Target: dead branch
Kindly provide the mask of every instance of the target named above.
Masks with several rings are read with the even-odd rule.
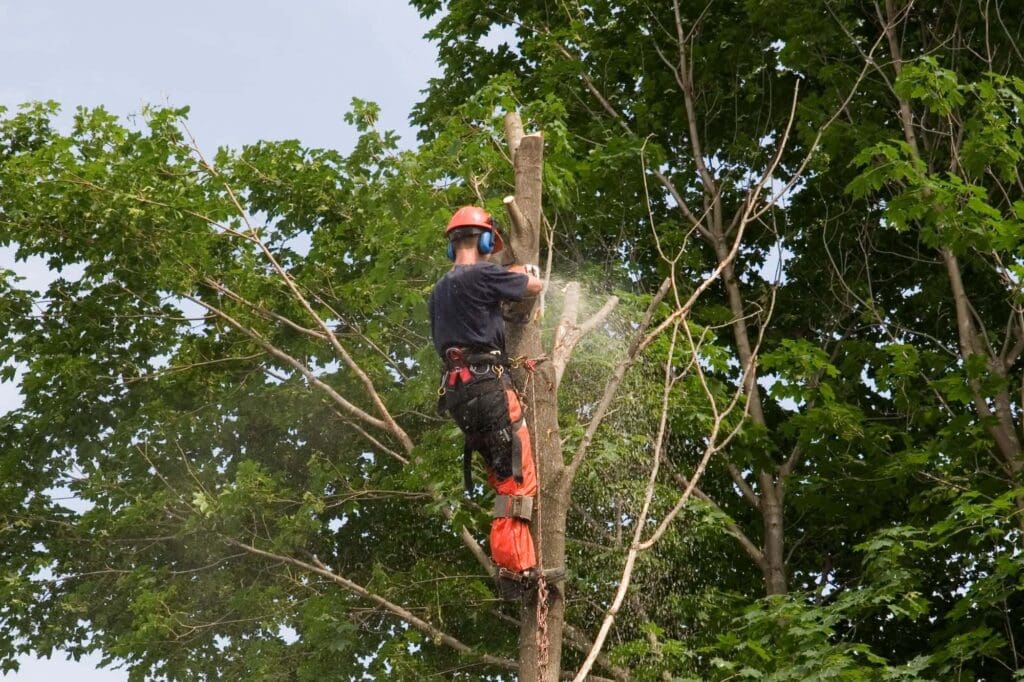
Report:
[[[726,448],[733,439],[740,433],[750,409],[750,400],[744,402],[743,416],[721,441],[716,440],[725,420],[732,412],[745,392],[745,381],[741,381],[740,385],[734,393],[729,405],[721,413],[716,415],[708,440],[708,444],[700,461],[686,488],[671,511],[664,517],[659,525],[649,538],[642,543],[641,548],[646,549],[653,546],[662,536],[672,522],[684,508],[703,474],[711,457],[716,453]],[[762,325],[760,334],[754,349],[743,370],[745,376],[753,373],[764,334],[765,325]],[[774,309],[775,298],[773,289],[772,303],[767,315],[770,319]]]
[[[698,346],[694,342],[685,317],[674,322],[672,338],[669,347],[660,422],[654,446],[655,456],[642,507],[637,519],[633,538],[615,596],[606,614],[592,648],[573,681],[582,682],[593,665],[597,653],[603,645],[630,585],[636,557],[656,544],[688,502],[713,455],[726,448],[740,432],[749,414],[750,401],[744,403],[743,416],[720,441],[719,434],[726,420],[734,410],[745,393],[746,381],[742,379],[726,409],[720,411],[712,393],[703,376],[703,371],[696,357]],[[663,449],[669,405],[668,399],[675,382],[672,376],[672,359],[680,327],[684,331],[690,344],[692,361],[690,366],[695,366],[714,414],[714,418],[706,447],[699,463],[673,508],[662,520],[648,539],[642,538],[653,496]],[[743,370],[744,377],[753,373],[766,325],[762,325],[755,347]],[[741,533],[737,539],[745,538],[749,548],[741,543],[745,550],[754,549],[752,557],[761,559],[759,566],[767,566],[766,557]],[[766,316],[770,318],[774,309],[775,298],[773,289],[771,306]]]
[[[650,507],[653,500],[666,432],[669,409],[669,401],[674,384],[673,375],[673,361],[679,326],[678,322],[673,329],[666,361],[661,411],[657,435],[653,446],[654,450],[653,460],[641,509],[636,521],[633,537],[615,596],[607,611],[597,635],[583,663],[578,670],[573,682],[583,682],[592,668],[614,622],[630,585],[636,558],[642,549],[640,543]]]
[[[434,641],[450,647],[463,654],[478,657],[481,662],[508,670],[518,670],[518,664],[510,659],[497,657],[487,654],[476,654],[471,647],[440,629],[427,621],[420,618],[407,609],[371,592],[364,587],[331,570],[314,556],[311,563],[284,555],[260,549],[252,545],[229,538],[223,538],[226,543],[256,556],[291,565],[321,576],[341,586],[350,592],[373,603],[429,636]]]

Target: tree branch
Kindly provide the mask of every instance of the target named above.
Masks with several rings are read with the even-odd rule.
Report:
[[[722,508],[698,486],[693,486],[693,495],[707,504],[724,518],[727,532],[738,541],[741,547],[763,572],[768,570],[768,563],[763,553]],[[683,474],[675,473],[673,475],[677,483],[684,489],[690,486],[690,482]]]
[[[482,662],[508,670],[518,670],[518,664],[510,659],[497,657],[487,654],[478,654],[469,646],[430,623],[418,617],[407,609],[371,592],[364,587],[331,570],[314,557],[311,563],[284,555],[259,549],[252,545],[229,538],[223,538],[226,543],[254,555],[294,566],[326,578],[341,586],[350,592],[370,601],[429,636],[433,641],[444,644],[464,654],[476,657]]]
[[[394,450],[382,444],[379,440],[375,438],[357,424],[349,419],[345,418],[340,412],[334,411],[335,414],[346,424],[362,436],[375,447],[398,461],[405,466],[410,461]]]
[[[260,237],[258,231],[252,224],[235,191],[227,181],[222,179],[222,183],[231,202],[248,229],[248,234],[242,236],[256,245],[288,288],[294,298],[324,333],[337,354],[360,381],[378,412],[386,430],[392,433],[402,444],[407,453],[411,453],[414,447],[412,440],[393,418],[366,372],[355,361],[342,345],[332,329],[316,312],[308,300],[300,291],[294,279],[281,265],[270,249]],[[187,127],[185,127],[200,162],[213,177],[222,177],[215,167],[206,160]]]
[[[551,354],[553,367],[555,371],[555,384],[556,388],[560,383],[566,367],[570,360],[573,352],[581,339],[594,329],[606,318],[616,306],[619,300],[617,296],[611,296],[598,311],[581,325],[577,325],[580,297],[580,284],[574,281],[568,283],[565,290],[565,298],[561,318],[555,333],[555,337]]]
[[[512,229],[521,234],[528,234],[529,230],[529,223],[517,203],[513,195],[509,195],[502,199],[510,219]]]
[[[626,374],[638,355],[647,346],[646,340],[651,336],[645,337],[644,335],[652,320],[655,312],[669,290],[672,283],[671,279],[666,278],[652,299],[628,349],[625,356],[615,368],[607,384],[603,395],[567,469],[562,484],[565,494],[567,494],[592,441],[606,414]],[[658,328],[663,329],[666,325],[662,324]]]
[[[310,384],[314,385],[325,393],[346,412],[364,422],[382,430],[389,430],[386,423],[382,420],[372,416],[348,401],[332,387],[317,377],[306,365],[268,341],[260,334],[254,330],[242,324],[222,310],[194,296],[185,295],[184,298],[201,306],[246,335],[267,352],[300,372]]]
[[[513,163],[520,144],[525,134],[521,119],[517,111],[507,112],[504,118],[504,128],[509,150],[510,158]]]
[[[756,510],[760,510],[760,499],[747,482],[740,471],[731,461],[727,461],[727,468],[731,477],[741,492],[743,498]]]
[[[587,89],[603,108],[619,125],[629,136],[636,137],[630,126],[598,88],[587,72],[581,72],[581,76]],[[687,204],[682,195],[675,186],[662,172],[654,170],[654,175],[672,196],[680,210],[689,222],[706,236],[706,229]],[[556,40],[555,42],[560,52],[568,59],[583,64],[581,60]]]
[[[679,326],[678,322],[674,328],[666,358],[662,402],[657,435],[653,447],[654,452],[652,464],[639,515],[636,520],[633,536],[618,587],[588,654],[574,677],[573,682],[584,682],[595,662],[601,650],[620,609],[630,585],[636,558],[643,549],[641,539],[654,495],[667,429],[670,396],[675,383],[673,379],[673,362]]]

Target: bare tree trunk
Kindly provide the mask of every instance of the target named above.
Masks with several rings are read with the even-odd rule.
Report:
[[[759,485],[757,510],[761,516],[763,531],[762,561],[758,564],[762,572],[767,596],[786,594],[788,590],[785,559],[784,510],[784,480],[789,468],[785,466],[779,469],[777,477],[767,471],[756,472]],[[752,362],[753,352],[748,329],[743,294],[733,266],[730,262],[722,272],[721,278],[726,290],[732,318],[732,328],[741,366],[750,368],[743,380],[750,418],[754,423],[762,426],[766,425],[760,393],[757,383],[757,372]],[[727,261],[729,246],[719,229],[713,229],[715,252],[719,262]]]
[[[764,533],[764,549],[765,564],[762,569],[767,596],[787,594],[788,589],[784,550],[783,480],[773,481],[770,474],[762,473],[759,477],[763,489],[760,496]]]
[[[559,432],[555,370],[551,363],[541,363],[534,371],[516,370],[517,387],[522,391],[538,474],[539,493],[534,523],[531,529],[542,567],[563,567],[565,562],[565,531],[569,494],[560,492],[564,469]],[[509,244],[514,257],[520,263],[538,263],[542,214],[543,137],[539,134],[524,135],[517,114],[511,113],[506,117],[506,131],[515,169],[515,202],[522,224],[513,218]],[[559,680],[564,614],[563,583],[554,594],[546,619],[547,661],[542,663],[536,602],[532,600],[524,604],[521,616],[519,652],[519,678],[524,682]],[[539,321],[534,300],[529,300],[513,309],[513,318],[508,327],[508,353],[513,357],[539,358],[543,353]]]

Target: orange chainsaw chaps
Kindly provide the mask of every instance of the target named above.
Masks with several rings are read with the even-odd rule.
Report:
[[[492,558],[498,566],[517,572],[536,567],[537,561],[529,523],[519,518],[497,518],[492,521],[490,540]],[[522,483],[517,483],[513,476],[499,482],[492,472],[488,471],[488,481],[498,494],[536,497],[538,490],[536,473],[528,429],[524,423],[515,434],[520,439],[523,479]],[[515,389],[506,389],[511,423],[515,423],[522,418],[522,410]]]

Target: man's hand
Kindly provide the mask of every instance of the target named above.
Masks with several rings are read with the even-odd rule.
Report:
[[[537,265],[533,264],[520,265],[514,264],[507,267],[511,271],[527,275],[528,279],[527,288],[527,295],[534,296],[538,294],[544,289],[544,283],[540,276],[540,271]]]

